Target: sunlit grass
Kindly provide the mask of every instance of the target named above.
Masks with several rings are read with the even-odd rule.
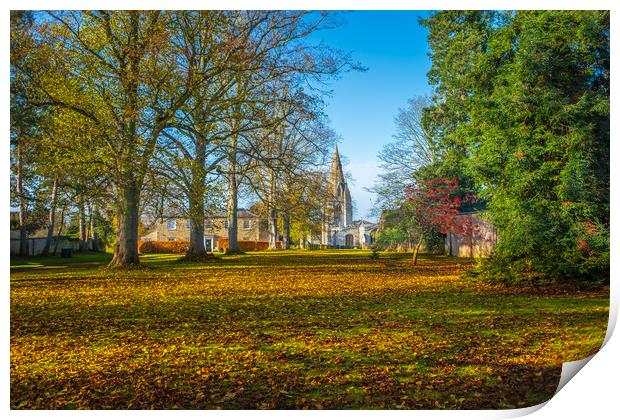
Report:
[[[11,405],[15,408],[432,408],[505,408],[532,405],[548,399],[556,388],[562,361],[579,359],[594,353],[602,342],[607,325],[608,301],[607,291],[559,293],[549,290],[519,290],[468,282],[460,279],[465,259],[423,256],[418,267],[411,266],[408,254],[381,254],[380,260],[371,260],[369,251],[278,251],[223,257],[201,264],[177,262],[178,255],[144,255],[142,270],[111,270],[102,265],[76,265],[52,269],[18,269],[11,274]]]

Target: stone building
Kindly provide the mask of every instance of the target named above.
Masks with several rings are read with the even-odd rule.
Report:
[[[188,218],[174,215],[169,215],[158,220],[150,232],[139,239],[146,241],[189,241],[190,237],[190,223]],[[237,214],[238,220],[238,241],[268,241],[269,235],[262,225],[258,216],[246,209],[239,209]],[[228,223],[226,215],[222,213],[209,217],[205,219],[205,247],[208,251],[212,252],[217,249],[218,239],[228,239]]]
[[[378,229],[378,224],[362,220],[356,220],[333,235],[331,245],[340,248],[368,248],[374,241],[374,235]]]
[[[377,228],[377,224],[362,220],[353,221],[353,209],[351,196],[343,171],[341,160],[339,154],[337,145],[335,148],[330,174],[328,180],[328,190],[330,198],[325,206],[324,213],[324,220],[320,244],[334,247],[343,248],[366,248],[373,242],[373,235]]]

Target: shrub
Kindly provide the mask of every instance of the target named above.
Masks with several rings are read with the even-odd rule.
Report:
[[[138,247],[139,253],[143,254],[156,253],[184,254],[188,250],[189,246],[189,241],[139,241]]]
[[[266,251],[269,247],[269,243],[264,241],[245,241],[241,240],[243,241],[238,241],[239,250],[243,252],[260,251]],[[228,239],[219,239],[217,243],[217,248],[226,253],[229,247],[229,243]],[[278,241],[275,246],[279,249],[283,248],[282,247],[282,243]]]
[[[379,259],[379,250],[375,243],[374,244],[370,246],[371,252],[370,258],[373,260]]]

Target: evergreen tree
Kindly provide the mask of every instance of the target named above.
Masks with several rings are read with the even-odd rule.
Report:
[[[609,13],[605,11],[560,11],[462,12],[438,12],[423,22],[430,31],[429,39],[433,63],[429,78],[435,89],[434,104],[427,116],[427,123],[438,131],[442,147],[453,152],[446,155],[444,164],[452,165],[473,179],[481,197],[487,201],[491,219],[500,232],[496,257],[487,268],[503,281],[540,280],[607,280],[609,271]]]

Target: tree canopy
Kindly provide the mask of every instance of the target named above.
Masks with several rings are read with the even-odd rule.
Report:
[[[455,168],[471,180],[480,196],[488,205],[488,216],[500,232],[496,254],[488,268],[498,280],[511,281],[536,278],[570,281],[584,280],[603,281],[609,278],[609,11],[449,11],[436,13],[422,22],[428,28],[432,62],[429,79],[434,88],[433,102],[425,117],[425,124],[436,133],[443,152],[444,166]]]
[[[290,181],[316,171],[334,140],[323,115],[322,89],[328,80],[347,70],[360,69],[347,54],[308,40],[311,34],[337,26],[338,19],[335,13],[304,11],[61,11],[13,13],[11,23],[11,65],[12,157],[14,202],[20,206],[20,224],[25,240],[28,211],[36,201],[30,197],[31,183],[50,184],[45,196],[50,202],[50,223],[53,227],[59,178],[73,181],[75,207],[79,215],[81,240],[85,223],[85,203],[106,195],[105,213],[111,216],[116,234],[113,264],[121,266],[139,264],[137,245],[141,214],[161,215],[163,206],[178,208],[188,216],[191,226],[189,258],[204,257],[204,217],[215,201],[221,203],[222,190],[227,190],[230,249],[236,249],[237,199],[244,187],[260,198],[268,197],[274,226],[280,218],[290,227],[290,206],[282,204],[301,191]],[[264,188],[256,174],[268,174],[272,191]],[[318,194],[313,198],[305,202],[321,200]]]

